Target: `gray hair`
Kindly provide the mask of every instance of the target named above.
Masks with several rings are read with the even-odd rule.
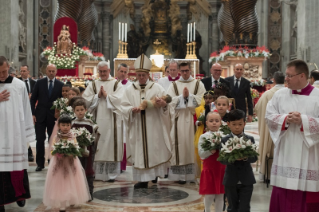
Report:
[[[12,67],[10,67],[8,72],[10,73],[8,74],[13,74],[11,73],[17,74],[16,70]]]
[[[109,70],[110,68],[109,62],[105,61],[100,61],[97,66],[98,69],[102,67],[107,66]]]
[[[171,64],[176,64],[179,69],[179,65],[177,61],[173,59],[171,59],[168,64],[167,66],[169,67]]]
[[[122,67],[127,68],[128,73],[129,71],[129,66],[127,64],[123,63],[122,63],[118,65],[118,69],[116,70],[118,70]]]

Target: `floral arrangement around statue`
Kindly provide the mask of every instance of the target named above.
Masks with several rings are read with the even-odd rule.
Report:
[[[251,93],[252,99],[259,98],[260,94],[259,93],[256,89],[252,89],[251,87],[250,91],[251,89]]]
[[[258,156],[258,147],[257,145],[252,143],[250,139],[248,139],[244,136],[240,138],[236,137],[231,138],[227,140],[225,144],[221,144],[222,146],[221,150],[219,154],[218,161],[224,161],[229,163],[233,163],[237,160]]]
[[[261,87],[265,86],[266,82],[265,80],[261,79],[259,80],[253,80],[249,81],[252,83],[250,83],[251,87],[256,86],[263,86]]]
[[[256,48],[252,49],[248,48],[247,46],[238,48],[234,47],[225,46],[220,52],[219,55],[217,51],[211,53],[209,60],[209,62],[214,62],[223,61],[225,57],[229,56],[230,57],[239,57],[250,58],[254,57],[265,58],[265,59],[270,57],[271,55],[269,51],[265,46],[259,47],[257,46]]]

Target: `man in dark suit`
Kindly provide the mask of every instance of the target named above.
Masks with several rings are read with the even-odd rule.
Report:
[[[55,78],[57,71],[56,65],[51,64],[47,66],[46,70],[47,78],[40,79],[36,82],[31,98],[31,106],[33,118],[35,124],[36,136],[37,143],[36,144],[36,153],[37,151],[36,160],[37,166],[36,171],[40,171],[44,168],[45,160],[45,147],[44,142],[46,138],[46,129],[49,137],[50,138],[56,120],[54,116],[55,111],[50,109],[52,106],[55,100],[62,97],[62,88],[64,84],[60,81]]]
[[[213,64],[210,70],[211,74],[211,77],[208,77],[201,80],[205,87],[206,91],[210,90],[214,90],[213,89],[217,83],[223,83],[227,85],[229,88],[229,82],[221,78],[220,78],[222,70],[222,66],[218,63],[214,63],[216,64]]]
[[[29,72],[29,67],[26,65],[24,65],[20,67],[20,71],[21,77],[19,79],[23,81],[25,83],[29,97],[30,100],[32,92],[32,91],[36,83],[31,77],[29,79],[30,70]],[[34,158],[31,147],[29,145],[28,152],[28,160],[29,162],[33,162],[34,160]]]
[[[247,98],[248,110],[248,117],[247,122],[251,122],[252,120],[253,110],[253,106],[251,94],[250,89],[250,81],[249,81],[243,77],[242,76],[244,72],[243,65],[241,64],[236,64],[235,67],[234,71],[234,75],[226,78],[225,80],[229,82],[230,88],[231,97],[235,99],[236,109],[239,109],[245,112],[246,115],[246,99],[244,98]]]

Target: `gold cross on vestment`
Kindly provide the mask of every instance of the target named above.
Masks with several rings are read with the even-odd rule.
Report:
[[[152,43],[157,46],[161,44],[162,43],[157,40],[159,39],[156,39],[155,42]],[[154,54],[159,54],[157,47],[156,49],[156,53]]]

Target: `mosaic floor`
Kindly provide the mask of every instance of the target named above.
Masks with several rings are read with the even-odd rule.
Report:
[[[132,181],[132,169],[128,166],[126,171],[119,176],[114,183],[110,183],[98,181],[94,181],[94,201],[83,205],[67,208],[67,212],[98,212],[102,211],[115,212],[119,211],[128,212],[145,212],[158,211],[167,212],[171,211],[180,212],[200,212],[204,211],[203,197],[198,194],[198,183],[188,183],[184,185],[180,185],[166,179],[159,179],[158,184],[149,183],[148,189],[134,190],[133,186],[135,182]],[[40,172],[35,172],[36,164],[30,162],[29,175],[32,199],[28,200],[24,208],[19,208],[16,204],[6,205],[6,212],[27,212],[34,211],[38,212],[43,211],[53,212],[59,210],[46,210],[46,208],[42,203],[43,190],[47,168]],[[264,212],[269,211],[269,204],[271,192],[271,186],[267,189],[265,184],[258,180],[258,172],[256,172],[257,185],[255,185],[251,203],[251,212]],[[257,128],[257,123],[246,125],[245,133],[254,136],[257,144],[259,138]],[[35,147],[35,142],[30,146]],[[213,205],[211,210],[214,211]]]

